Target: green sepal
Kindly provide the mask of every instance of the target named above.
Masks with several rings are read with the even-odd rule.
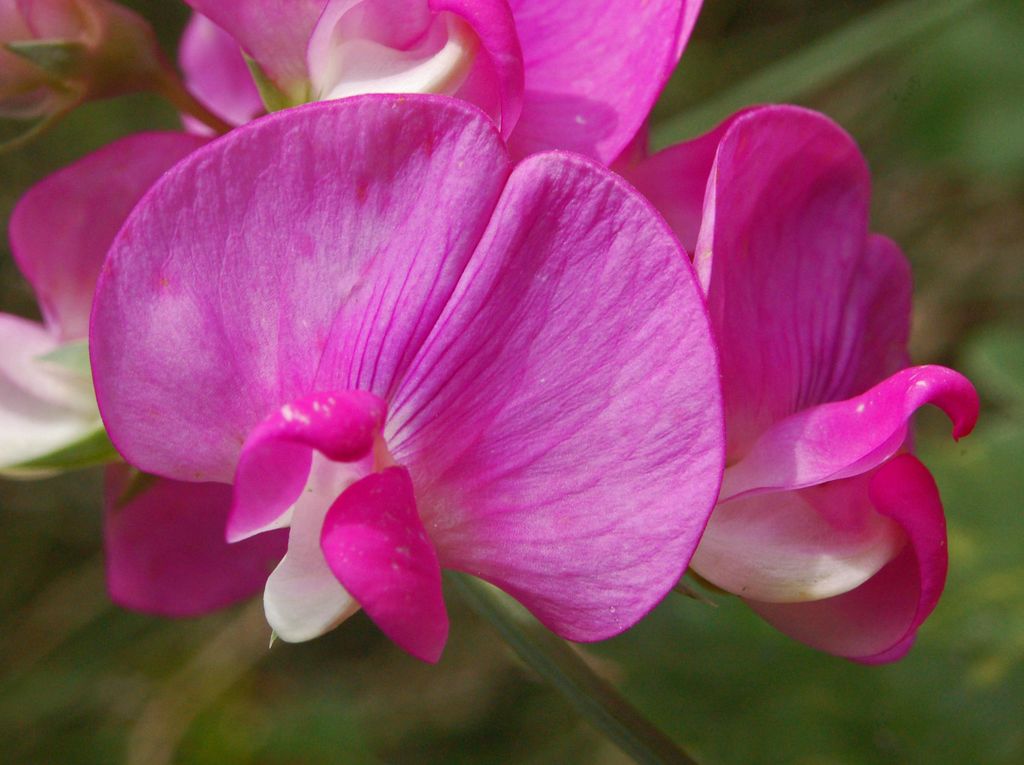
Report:
[[[75,41],[59,40],[34,40],[6,42],[3,46],[10,52],[21,57],[46,72],[61,80],[72,79],[82,76],[88,64],[89,52],[83,43]]]
[[[301,102],[292,99],[274,83],[259,64],[253,59],[247,55],[243,54],[251,75],[264,105],[268,112],[279,111],[296,105]]]
[[[717,608],[718,604],[697,587],[690,584],[684,575],[673,588],[674,592],[701,603]],[[709,583],[701,578],[700,582],[705,586],[712,588],[719,593],[724,593],[720,589]],[[690,573],[696,578],[698,575]]]
[[[0,469],[0,475],[17,478],[31,478],[42,477],[65,471],[82,469],[111,463],[121,460],[120,456],[110,441],[102,425],[98,424],[96,429],[76,442],[43,456]]]
[[[124,488],[116,500],[115,504],[116,508],[120,509],[136,499],[140,496],[157,482],[158,478],[157,476],[141,471],[135,468],[130,468],[131,476],[127,481]]]

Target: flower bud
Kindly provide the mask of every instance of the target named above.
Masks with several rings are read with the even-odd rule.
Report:
[[[56,117],[87,100],[103,98],[146,89],[160,89],[170,73],[149,24],[134,12],[110,0],[0,0],[0,117],[25,120]]]

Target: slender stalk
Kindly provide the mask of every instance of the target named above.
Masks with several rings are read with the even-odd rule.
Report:
[[[697,765],[694,761],[667,736],[653,725],[610,684],[598,676],[568,644],[545,629],[502,593],[477,579],[448,571],[445,576],[472,609],[491,624],[521,659],[544,679],[553,685],[591,725],[604,734],[624,752],[642,765]]]
[[[844,74],[855,69],[875,57],[905,45],[921,35],[940,28],[983,0],[903,0],[886,5],[851,22],[776,63],[762,68],[754,75],[719,95],[655,126],[652,131],[652,148],[659,149],[705,130],[738,109],[758,103],[797,101]]]
[[[210,128],[218,134],[225,134],[234,127],[213,113],[187,90],[177,77],[166,74],[161,80],[156,90],[182,113],[193,117]]]

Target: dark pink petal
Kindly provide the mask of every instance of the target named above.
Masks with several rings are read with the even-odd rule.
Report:
[[[750,603],[754,610],[781,631],[820,650],[872,664],[898,660],[910,647],[917,629],[935,607],[944,586],[947,568],[946,532],[940,497],[929,471],[913,456],[905,454],[894,458],[877,471],[869,487],[870,501],[879,513],[891,518],[902,527],[909,541],[901,553],[866,583],[848,593],[816,602],[783,604]]]
[[[114,246],[98,290],[91,347],[97,395],[111,437],[132,463],[147,471],[180,479],[231,481],[241,447],[257,424],[284,405],[315,391],[366,390],[386,398],[433,327],[484,230],[508,172],[509,161],[494,126],[469,105],[439,96],[366,96],[286,110],[239,128],[177,166],[137,209]]]
[[[497,118],[503,136],[507,138],[518,122],[522,108],[524,81],[523,59],[514,19],[505,0],[429,0],[429,6],[434,12],[449,11],[465,19],[479,38],[482,49],[475,66],[464,84],[454,95],[472,102]]]
[[[234,38],[238,43],[282,89],[288,92],[303,88],[308,77],[306,66],[306,49],[310,36],[327,0],[186,0],[191,7],[211,20]]]
[[[714,349],[694,273],[671,233],[649,205],[616,176],[580,158],[548,153],[524,160],[510,178],[488,231],[449,306],[393,402],[384,436],[397,462],[411,469],[422,517],[444,565],[481,576],[513,594],[555,632],[574,640],[600,640],[627,629],[650,609],[676,581],[694,549],[716,498],[722,462],[721,412]]]
[[[908,436],[909,419],[917,409],[926,404],[934,404],[943,410],[953,422],[953,436],[958,439],[970,433],[977,419],[979,406],[977,392],[967,379],[955,371],[940,366],[919,366],[902,370],[863,394],[851,399],[810,407],[777,422],[765,431],[741,460],[726,470],[720,497],[722,501],[754,492],[795,489],[864,473],[882,463],[901,448]]]
[[[331,507],[325,518],[321,539],[321,547],[328,566],[344,587],[391,640],[417,658],[431,662],[439,659],[448,635],[448,620],[441,590],[441,574],[437,555],[420,521],[409,473],[402,467],[390,467],[381,472],[372,474],[350,486]]]
[[[206,139],[182,133],[144,133],[121,139],[91,154],[41,181],[24,195],[12,213],[9,230],[12,250],[19,267],[33,286],[49,330],[61,341],[86,338],[96,280],[110,244],[134,205],[160,176],[177,162],[204,144]]]
[[[905,337],[909,307],[909,272],[905,265],[893,262],[894,251],[868,243],[869,176],[864,160],[848,135],[824,116],[793,107],[762,107],[737,118],[721,142],[711,178],[694,264],[707,291],[709,308],[721,353],[730,462],[739,459],[770,424],[813,405],[854,396],[905,364],[903,349],[894,345],[893,337]],[[885,337],[869,331],[878,310],[895,325]],[[876,379],[869,381],[861,366],[868,361]]]
[[[194,13],[183,34],[179,49],[179,61],[189,90],[205,105],[221,118],[234,125],[244,124],[264,112],[264,106],[238,43],[234,38],[203,15]]]
[[[242,449],[234,481],[235,491],[231,515],[227,528],[227,540],[236,541],[260,532],[282,516],[296,501],[307,482],[314,449],[334,462],[356,462],[370,454],[384,419],[387,406],[375,395],[361,391],[314,394],[284,406],[253,429]]]
[[[231,500],[231,487],[223,484],[178,482],[158,479],[135,496],[122,499],[131,491],[132,471],[125,465],[108,468],[106,483],[105,547],[108,586],[112,599],[125,608],[172,617],[195,616],[217,609],[260,592],[270,571],[285,552],[287,532],[275,531],[237,544],[228,544],[223,537]]]
[[[570,149],[609,163],[616,158],[640,128],[680,56],[701,4],[692,0],[510,0],[523,54],[525,73],[524,108],[511,142],[513,153],[521,155],[550,148]]]

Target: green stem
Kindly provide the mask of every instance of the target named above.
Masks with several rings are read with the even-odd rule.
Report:
[[[759,103],[796,101],[875,57],[905,45],[917,37],[944,25],[982,0],[904,0],[884,6],[853,21],[778,62],[759,70],[757,74],[694,108],[658,124],[652,131],[652,148],[659,149],[704,131],[740,108]]]
[[[568,644],[545,629],[502,593],[477,579],[448,571],[446,577],[468,605],[479,615],[490,622],[519,657],[545,680],[551,683],[591,725],[604,734],[623,751],[641,765],[697,765],[694,761],[669,738],[655,727],[610,684],[598,676]]]

